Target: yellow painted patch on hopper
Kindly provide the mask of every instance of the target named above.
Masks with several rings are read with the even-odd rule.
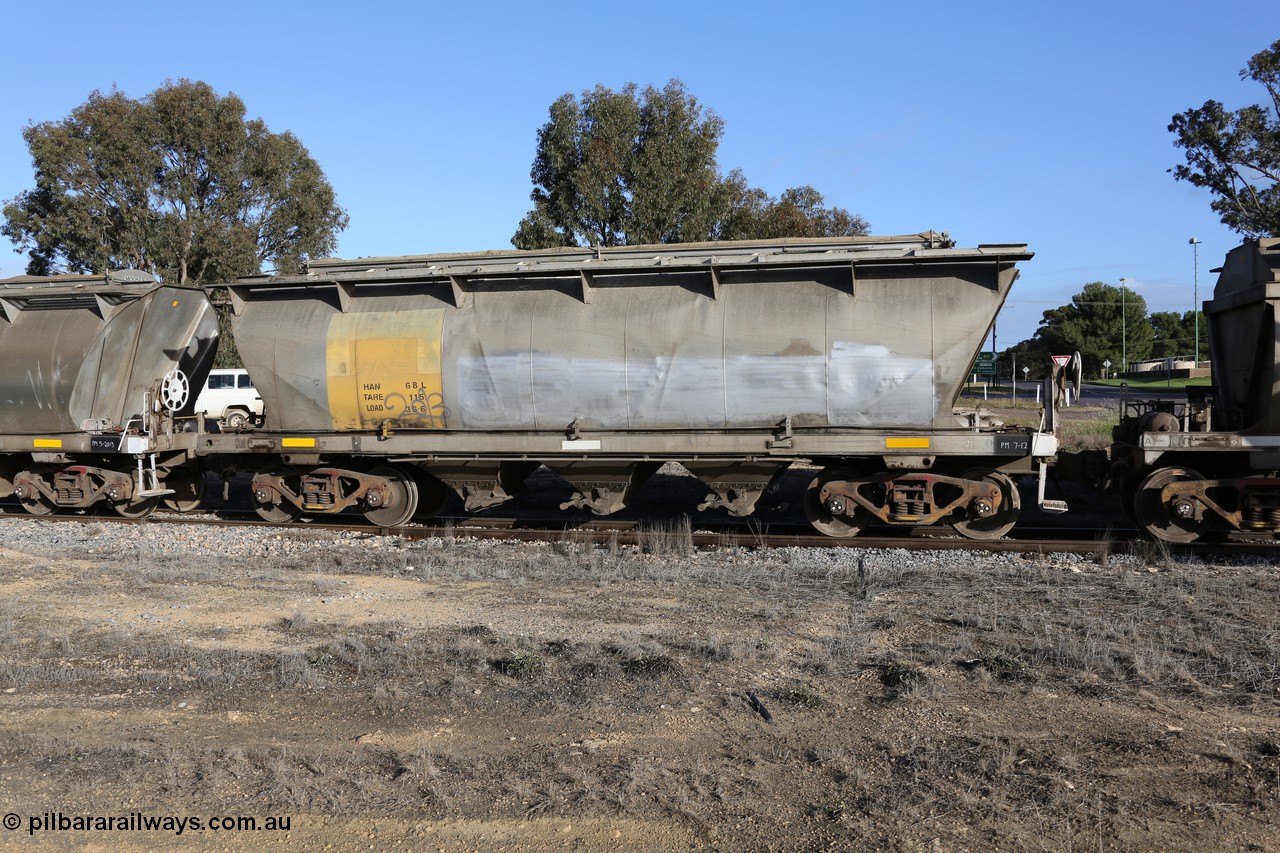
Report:
[[[931,440],[927,437],[888,437],[884,440],[886,449],[929,449]]]
[[[61,448],[63,444],[61,439],[45,439],[37,438],[33,440],[34,448]]]
[[[282,447],[316,447],[316,438],[285,437],[281,440]]]
[[[329,325],[326,341],[328,401],[334,429],[341,430],[375,428],[387,421],[401,427],[445,429],[447,418],[441,376],[441,342],[445,308],[382,312],[357,312],[334,315]]]

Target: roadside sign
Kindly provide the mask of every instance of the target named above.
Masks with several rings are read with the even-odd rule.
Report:
[[[973,373],[985,376],[992,376],[996,374],[996,354],[993,352],[979,352],[974,365]]]
[[[1072,357],[1068,355],[1052,355],[1051,358],[1055,365],[1060,366],[1066,366]]]

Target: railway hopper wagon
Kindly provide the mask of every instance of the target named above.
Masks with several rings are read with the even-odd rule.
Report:
[[[1186,402],[1144,401],[1127,404],[1112,450],[1112,475],[1142,528],[1156,538],[1172,542],[1188,542],[1234,530],[1280,535],[1280,237],[1248,240],[1228,254],[1211,299],[1203,304],[1212,356],[1213,388],[1194,389]]]
[[[202,382],[215,354],[218,336],[216,314],[204,291],[164,286],[144,272],[122,271],[100,276],[17,277],[0,282],[0,490],[0,497],[16,496],[29,512],[40,514],[104,504],[129,517],[146,515],[162,500],[177,510],[197,506],[203,481],[193,456],[195,424],[181,418],[193,401],[189,383]]]
[[[357,510],[384,527],[434,514],[455,491],[470,512],[498,505],[518,493],[528,474],[543,465],[572,484],[572,497],[561,506],[608,514],[624,507],[637,487],[666,462],[678,462],[708,487],[701,507],[748,515],[765,489],[796,461],[820,467],[803,498],[813,526],[830,536],[852,536],[869,523],[924,524],[945,520],[975,539],[1001,536],[1016,522],[1020,503],[1012,475],[1032,472],[1057,450],[1053,434],[1004,426],[979,413],[953,410],[969,369],[1028,252],[1025,244],[957,248],[943,234],[448,254],[309,262],[303,275],[246,277],[228,285],[236,344],[266,404],[263,429],[201,436],[198,452],[254,471],[253,496],[262,517],[283,523],[301,514]]]

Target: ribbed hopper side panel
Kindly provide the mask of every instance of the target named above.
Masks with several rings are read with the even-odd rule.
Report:
[[[590,289],[589,302],[575,279],[513,276],[472,285],[461,308],[446,283],[352,284],[345,300],[334,286],[274,286],[264,283],[243,287],[234,329],[239,349],[264,398],[268,428],[293,431],[401,429],[500,430],[563,430],[574,421],[583,430],[695,430],[769,427],[789,416],[796,427],[955,428],[951,406],[1014,277],[1012,264],[989,258],[909,263],[836,267],[819,265],[725,272],[713,297],[707,274],[688,271],[611,276]]]

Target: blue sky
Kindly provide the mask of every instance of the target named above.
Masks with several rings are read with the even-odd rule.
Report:
[[[868,218],[876,235],[947,229],[960,245],[1025,241],[1035,251],[997,324],[999,349],[1032,335],[1044,310],[1066,303],[1086,282],[1128,280],[1154,310],[1190,310],[1193,304],[1191,235],[1200,238],[1200,298],[1207,299],[1216,277],[1208,273],[1239,240],[1209,209],[1210,195],[1165,173],[1182,158],[1166,128],[1172,115],[1214,98],[1232,108],[1264,101],[1262,87],[1237,77],[1249,58],[1280,37],[1273,2],[1052,3],[575,3],[270,3],[177,4],[126,2],[22,4],[5,11],[10,79],[0,99],[0,199],[9,200],[34,182],[21,131],[28,123],[62,119],[95,88],[142,97],[167,79],[192,78],[235,93],[274,130],[293,130],[325,170],[352,222],[338,242],[341,257],[506,248],[528,202],[535,135],[555,97],[599,85],[662,84],[674,76],[726,122],[718,160],[772,193],[810,183],[834,204]],[[0,278],[22,273],[26,261],[6,240],[0,247]]]

